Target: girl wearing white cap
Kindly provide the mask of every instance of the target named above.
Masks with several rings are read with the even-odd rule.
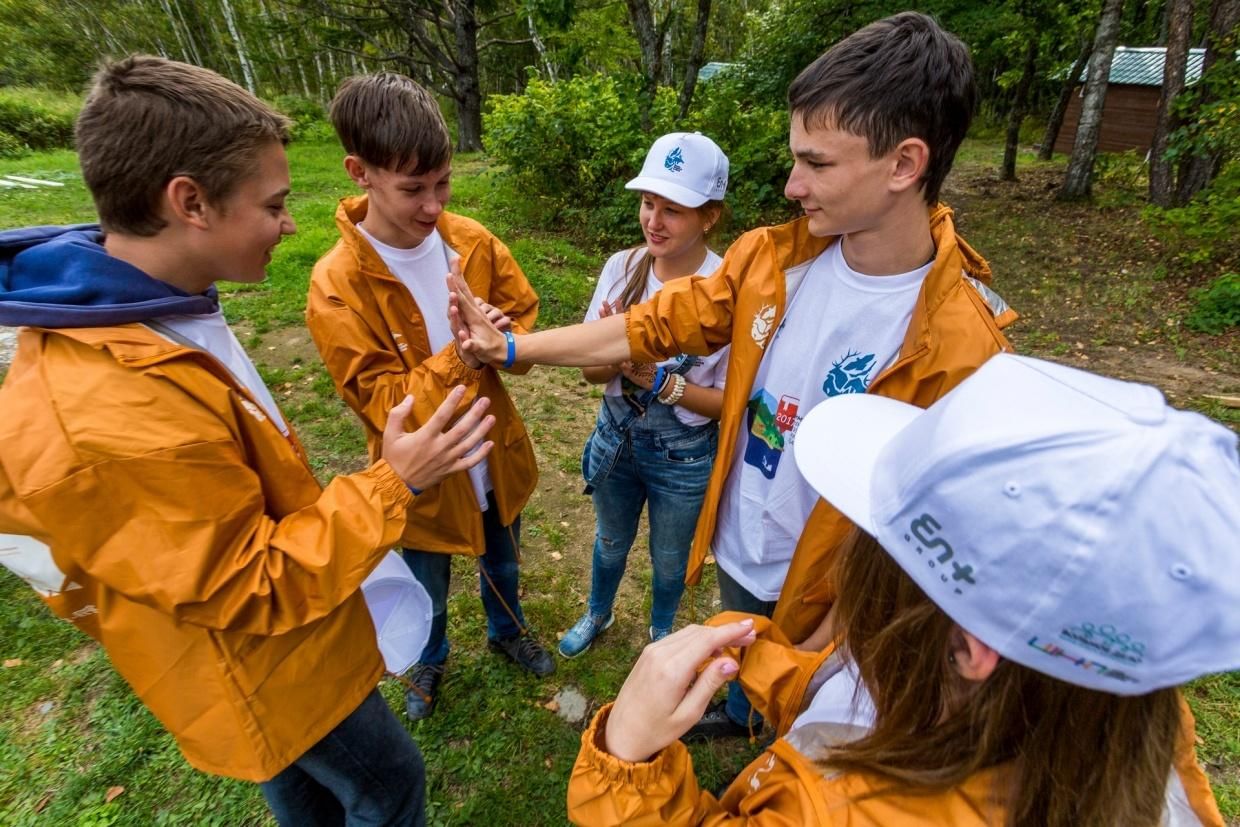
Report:
[[[648,504],[653,593],[649,635],[655,641],[669,634],[683,592],[688,553],[716,451],[717,433],[728,354],[726,347],[707,357],[682,355],[658,364],[621,364],[583,369],[586,380],[606,386],[596,428],[583,449],[582,469],[595,506],[597,527],[593,553],[591,591],[587,611],[562,638],[557,651],[567,658],[586,652],[596,636],[614,623],[613,605],[644,504]],[[712,140],[698,133],[672,133],[654,141],[639,176],[625,185],[640,194],[638,217],[646,245],[613,254],[603,269],[585,321],[619,313],[651,296],[670,280],[712,273],[721,260],[707,245],[707,236],[720,220],[728,173],[728,159]]]
[[[582,824],[660,824],[1021,825],[1139,827],[1224,824],[1196,758],[1192,718],[1175,687],[1200,675],[1240,668],[1240,471],[1235,434],[1200,415],[1170,409],[1154,388],[1108,379],[1050,363],[1004,354],[995,357],[927,410],[869,393],[834,397],[814,408],[802,423],[793,453],[806,480],[862,529],[838,561],[836,617],[842,643],[821,653],[797,652],[764,617],[720,616],[715,627],[690,627],[645,650],[612,707],[602,709],[585,735],[568,789],[569,817]],[[738,674],[741,682],[782,736],[717,799],[698,788],[687,751],[677,738],[693,724],[723,681]]]

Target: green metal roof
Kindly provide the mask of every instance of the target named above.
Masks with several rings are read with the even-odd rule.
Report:
[[[1163,81],[1166,48],[1162,47],[1132,47],[1118,46],[1115,51],[1108,82],[1112,84],[1161,86]],[[1190,49],[1187,61],[1185,79],[1186,85],[1194,83],[1200,77],[1205,49]],[[1085,83],[1088,72],[1088,66],[1081,74],[1079,81]]]

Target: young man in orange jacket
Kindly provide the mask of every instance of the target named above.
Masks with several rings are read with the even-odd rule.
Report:
[[[875,393],[926,406],[948,391],[991,356],[1009,347],[1000,329],[1016,316],[986,287],[991,269],[956,233],[949,209],[938,203],[940,190],[969,124],[976,94],[968,48],[923,14],[905,13],[869,25],[832,48],[802,72],[790,88],[792,169],[784,193],[801,204],[806,216],[789,224],[753,230],[734,243],[713,276],[676,283],[621,316],[560,330],[507,339],[471,307],[461,306],[463,347],[488,361],[582,365],[659,360],[672,353],[704,355],[731,344],[717,458],[688,564],[687,582],[698,582],[708,552],[716,559],[723,608],[772,616],[791,640],[805,641],[823,624],[831,598],[827,566],[852,524],[818,496],[787,458],[803,414],[819,400],[846,393]],[[691,735],[742,734],[761,725],[735,682],[726,705],[714,706]]]
[[[474,398],[488,398],[496,421],[496,450],[468,473],[457,474],[413,501],[401,540],[408,565],[433,598],[432,636],[410,675],[414,687],[407,695],[407,717],[416,721],[432,713],[449,650],[446,631],[448,590],[452,555],[477,556],[490,647],[540,677],[554,672],[554,660],[528,631],[518,596],[520,513],[537,483],[537,470],[529,438],[497,372],[459,349],[448,326],[445,275],[455,265],[498,322],[524,333],[534,326],[539,300],[505,245],[476,221],[444,211],[451,194],[451,142],[436,102],[420,85],[400,74],[383,73],[346,79],[331,104],[330,117],[346,151],[345,170],[366,195],[342,200],[335,219],[342,238],[314,267],[306,312],[308,327],[340,395],[363,421],[372,460],[380,458],[384,411],[396,400],[413,393],[415,422],[429,415],[456,384],[467,387],[466,404]]]
[[[418,750],[376,690],[384,666],[360,585],[401,535],[414,489],[431,491],[440,480],[477,464],[489,451],[484,400],[445,433],[465,394],[459,387],[416,434],[403,432],[413,401],[393,399],[382,437],[384,459],[322,487],[314,478],[301,445],[221,314],[215,281],[261,282],[275,246],[296,228],[284,205],[289,191],[286,118],[210,70],[152,57],[133,57],[101,69],[76,125],[81,168],[103,225],[34,228],[0,233],[0,325],[23,325],[16,356],[0,394],[0,531],[21,551],[3,560],[36,588],[54,611],[100,642],[118,672],[175,738],[189,763],[204,771],[258,782],[282,825],[321,823],[322,818],[402,825],[423,823],[424,771]]]

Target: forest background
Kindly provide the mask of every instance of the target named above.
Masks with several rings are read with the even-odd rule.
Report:
[[[323,108],[341,78],[357,72],[392,69],[413,75],[438,94],[458,147],[453,208],[478,218],[508,242],[542,297],[543,327],[579,320],[607,252],[638,242],[633,196],[623,190],[654,136],[675,129],[699,129],[717,140],[732,160],[730,235],[795,215],[782,193],[789,164],[784,90],[797,72],[838,38],[904,6],[886,1],[808,0],[0,0],[0,227],[90,221],[94,216],[72,154],[72,127],[86,82],[100,59],[140,51],[215,68],[294,118],[292,210],[301,230],[279,248],[266,284],[226,289],[225,309],[308,448],[321,479],[360,467],[365,451],[357,424],[337,399],[300,322],[309,267],[333,242],[335,202],[351,191]],[[1240,73],[1235,60],[1240,0],[1089,0],[1083,3],[938,1],[918,6],[970,44],[982,95],[974,126],[944,192],[965,234],[994,264],[997,288],[1024,316],[1010,333],[1020,351],[1159,385],[1173,401],[1240,429],[1240,162]],[[193,773],[94,645],[51,617],[22,582],[0,571],[0,824],[263,824],[267,813],[254,787]],[[412,729],[430,765],[431,823],[557,824],[563,821],[563,791],[582,724],[574,707],[594,708],[614,695],[641,646],[650,589],[643,548],[634,548],[617,627],[585,658],[564,663],[550,683],[520,677],[484,651],[473,571],[458,566],[452,600],[454,654],[440,711]],[[535,439],[543,482],[524,519],[526,609],[547,642],[574,620],[587,589],[593,513],[580,491],[578,458],[599,398],[573,370],[537,371],[509,382]],[[1166,45],[1171,58],[1154,153],[1097,154],[1096,118],[1084,115],[1071,158],[1049,153],[1076,77],[1105,78],[1114,46]],[[1225,675],[1195,683],[1187,694],[1199,718],[1202,752],[1226,817],[1240,820],[1240,676]],[[754,753],[754,745],[694,748],[706,784],[723,785]],[[1186,87],[1176,57],[1192,46],[1207,49],[1203,80]],[[709,616],[717,604],[710,580],[690,595],[680,621]],[[1086,86],[1084,111],[1100,111],[1105,84]],[[0,328],[0,375],[10,357],[12,334]],[[384,690],[398,707],[399,687]]]

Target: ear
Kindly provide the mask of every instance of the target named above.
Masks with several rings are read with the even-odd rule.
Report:
[[[890,185],[893,192],[903,192],[912,189],[919,189],[930,159],[930,150],[925,141],[919,138],[907,138],[896,146],[892,151],[894,165]]]
[[[371,183],[369,179],[369,172],[365,163],[358,157],[350,154],[345,157],[343,163],[346,172],[356,185],[360,188],[369,190],[371,187]]]
[[[949,653],[957,672],[966,680],[980,682],[986,680],[994,671],[1000,660],[999,653],[969,633],[957,627],[950,636]]]
[[[705,227],[712,227],[718,223],[722,214],[722,210],[719,206],[704,207],[700,213],[703,223]]]
[[[165,187],[164,192],[166,206],[174,219],[200,230],[209,229],[208,210],[209,205],[201,185],[191,177],[182,175],[172,178]]]

